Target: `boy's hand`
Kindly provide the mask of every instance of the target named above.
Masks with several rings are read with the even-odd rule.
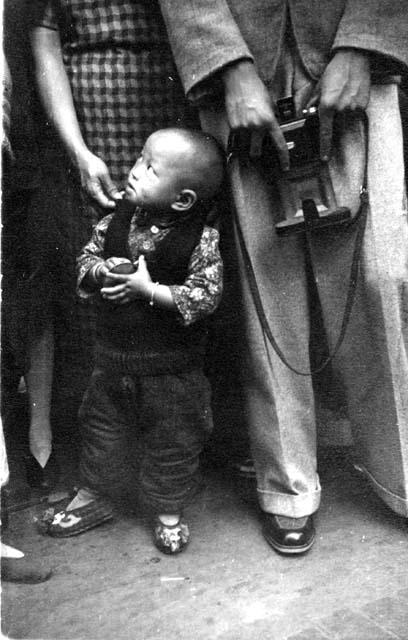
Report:
[[[115,282],[116,284],[102,288],[101,293],[102,297],[116,304],[125,304],[133,300],[140,298],[149,298],[151,294],[151,285],[152,281],[149,273],[147,269],[146,262],[144,256],[140,256],[138,263],[138,268],[136,272],[128,275],[109,273],[109,278],[111,282]]]
[[[125,263],[131,265],[130,260],[126,260],[122,258],[111,257],[104,261],[99,262],[93,269],[93,274],[94,280],[98,283],[100,287],[108,286],[111,284],[111,280],[112,270],[116,267]]]
[[[111,267],[105,262],[98,262],[89,272],[88,276],[93,284],[100,286],[102,286],[103,282]]]

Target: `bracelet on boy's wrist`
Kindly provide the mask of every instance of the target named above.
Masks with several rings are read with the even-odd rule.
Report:
[[[154,298],[156,290],[159,285],[159,282],[153,282],[152,285],[150,296],[150,298],[149,305],[153,307],[154,305]]]

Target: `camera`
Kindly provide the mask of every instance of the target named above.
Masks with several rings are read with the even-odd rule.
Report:
[[[293,98],[289,97],[277,101],[276,110],[276,114],[289,151],[290,167],[294,168],[319,162],[319,119],[317,107],[311,107],[303,110],[301,118],[296,118],[295,108]]]
[[[290,164],[289,171],[281,171],[276,151],[269,136],[264,137],[261,162],[264,168],[272,173],[272,180],[278,190],[281,204],[282,218],[275,226],[278,236],[304,232],[307,228],[316,230],[350,221],[351,213],[347,207],[338,207],[327,163],[321,161],[319,141],[320,129],[318,108],[314,106],[303,110],[302,117],[297,117],[293,97],[288,97],[276,101],[276,115],[288,148]],[[229,154],[238,156],[243,160],[249,157],[250,139],[251,132],[242,130],[231,133],[229,143]]]
[[[277,100],[277,114],[281,130],[285,138],[289,152],[290,168],[288,172],[277,171],[276,176],[276,181],[282,205],[283,219],[275,225],[278,235],[284,235],[302,232],[307,228],[316,230],[330,226],[342,224],[351,220],[351,211],[345,207],[338,208],[327,162],[321,162],[319,145],[320,129],[318,110],[315,106],[303,110],[301,118],[296,118],[293,97]]]

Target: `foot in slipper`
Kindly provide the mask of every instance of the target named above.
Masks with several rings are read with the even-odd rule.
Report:
[[[84,504],[81,504],[80,495],[85,490],[80,490],[75,498],[68,503],[64,508],[57,508],[53,507],[46,510],[43,514],[40,523],[40,528],[47,534],[53,537],[67,537],[74,536],[103,524],[113,518],[113,512],[109,503],[101,497],[95,495]]]

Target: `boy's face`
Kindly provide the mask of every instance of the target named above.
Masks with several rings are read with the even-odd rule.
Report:
[[[153,134],[148,138],[138,159],[129,174],[128,181],[125,191],[127,200],[147,210],[170,210],[172,205],[177,199],[183,187],[183,178],[186,168],[183,159],[183,150],[186,144],[179,136],[166,132],[160,131]]]

